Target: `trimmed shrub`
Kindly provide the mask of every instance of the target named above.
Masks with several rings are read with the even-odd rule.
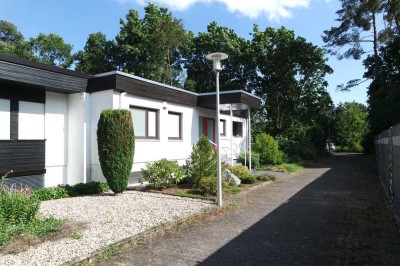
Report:
[[[199,184],[198,186],[201,192],[205,195],[216,195],[217,193],[217,177],[215,176],[210,176],[208,177],[202,177],[199,182]]]
[[[205,195],[216,195],[217,193],[217,176],[213,175],[212,176],[204,177],[201,178],[199,182],[199,186],[198,187],[201,192]],[[225,188],[229,186],[229,184],[224,180],[222,180],[222,188]]]
[[[270,164],[279,164],[283,162],[283,157],[284,155],[282,151],[280,151],[277,143],[273,137],[267,134],[263,133],[256,137],[256,141],[254,146],[254,150],[260,155],[260,160],[261,164],[265,165]]]
[[[194,187],[198,187],[201,177],[207,176],[216,175],[217,169],[217,157],[212,145],[205,136],[201,136],[197,144],[193,146],[192,152],[189,158],[186,162],[186,177],[188,181],[192,183]]]
[[[259,168],[261,166],[260,163],[260,155],[257,153],[256,152],[252,152],[251,158],[252,164],[252,169],[257,168]],[[237,159],[237,162],[242,164],[243,166],[245,163],[245,155],[243,151]],[[248,155],[249,154],[247,151],[247,156],[246,161],[247,159],[247,165],[249,164],[249,160]]]
[[[244,176],[250,175],[250,171],[245,166],[241,165],[236,165],[232,166],[228,166],[228,169],[235,175],[240,179]]]
[[[97,135],[99,159],[103,175],[104,175],[110,188],[115,194],[122,193],[127,187],[133,162],[134,154],[134,133],[131,112],[128,110],[103,110],[100,116],[98,123]]]
[[[180,167],[176,161],[169,161],[165,159],[160,160],[153,163],[148,163],[144,169],[142,169],[143,178],[148,181],[153,187],[158,188],[165,188],[170,187],[179,183],[182,179],[184,174],[184,170]]]
[[[254,176],[250,175],[246,175],[241,177],[240,178],[242,183],[245,184],[252,184],[256,182],[256,180]]]
[[[63,198],[79,196],[98,194],[109,191],[109,188],[107,184],[102,182],[97,182],[93,181],[88,183],[79,183],[73,186],[67,185],[61,185],[54,187],[35,189],[31,190],[32,196],[41,201],[53,200]]]

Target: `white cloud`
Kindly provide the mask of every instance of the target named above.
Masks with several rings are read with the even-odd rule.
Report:
[[[153,0],[152,2],[165,6],[173,10],[177,10],[182,11],[197,3],[209,3],[214,2],[224,4],[230,12],[237,13],[253,19],[265,16],[272,21],[278,21],[283,18],[290,18],[292,15],[291,10],[297,8],[304,8],[308,7],[311,0],[241,0]],[[115,0],[121,3],[131,2],[134,1],[139,4],[144,4],[149,1],[141,0]]]

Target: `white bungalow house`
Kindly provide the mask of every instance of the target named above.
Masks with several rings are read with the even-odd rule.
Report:
[[[215,93],[198,94],[117,71],[100,74],[94,76],[53,66],[38,63],[11,56],[0,54],[0,176],[12,169],[11,180],[38,187],[94,181],[104,181],[97,153],[97,122],[103,109],[127,109],[132,111],[135,134],[135,155],[132,170],[132,177],[147,163],[164,158],[177,161],[181,166],[189,156],[193,146],[203,133],[215,144]],[[239,153],[250,148],[250,110],[260,108],[261,99],[243,91],[227,91],[220,94],[221,112],[220,120],[221,130],[221,149],[222,159],[229,163],[236,159]]]

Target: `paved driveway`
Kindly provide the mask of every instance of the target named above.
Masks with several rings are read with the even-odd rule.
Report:
[[[385,202],[378,179],[375,174],[370,157],[356,154],[342,154],[331,157],[315,167],[306,169],[298,175],[282,178],[270,185],[256,190],[249,196],[252,201],[250,205],[228,215],[158,238],[151,244],[137,248],[128,248],[111,259],[107,264],[116,265],[366,265],[400,265],[400,248],[399,235]]]

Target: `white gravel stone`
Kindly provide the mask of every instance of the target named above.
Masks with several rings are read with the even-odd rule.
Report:
[[[54,217],[60,219],[66,219],[76,222],[83,222],[87,224],[87,229],[79,232],[80,239],[67,238],[50,242],[45,242],[24,252],[14,255],[0,256],[0,265],[59,265],[79,256],[85,256],[108,245],[138,234],[155,226],[190,216],[213,204],[209,201],[144,192],[134,191],[126,191],[118,197],[111,194],[70,198],[41,202],[40,217]]]

